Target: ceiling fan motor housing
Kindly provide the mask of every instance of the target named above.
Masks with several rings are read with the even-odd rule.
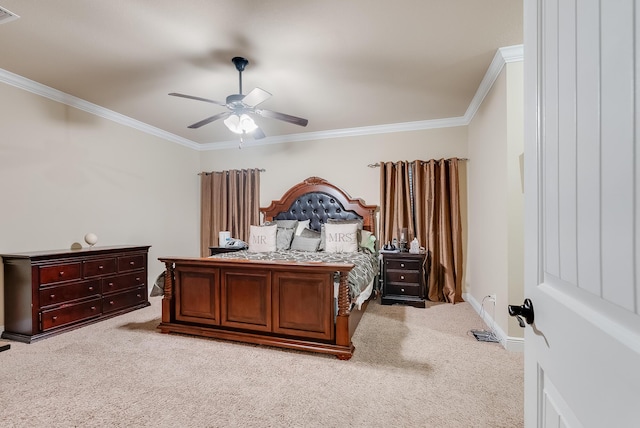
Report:
[[[248,63],[248,60],[242,57],[235,57],[231,59],[239,73],[240,72],[244,71],[245,68]]]
[[[241,107],[244,107],[242,101],[245,96],[246,95],[238,94],[232,94],[226,97],[226,103],[228,107],[233,109]]]

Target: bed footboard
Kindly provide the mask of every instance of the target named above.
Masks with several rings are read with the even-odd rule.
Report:
[[[158,327],[162,333],[178,333],[337,355],[338,359],[350,359],[354,352],[349,325],[350,303],[347,280],[348,272],[353,268],[353,264],[323,263],[300,263],[207,258],[160,258],[166,267],[161,323]],[[339,271],[340,279],[336,314],[334,300],[334,273]]]

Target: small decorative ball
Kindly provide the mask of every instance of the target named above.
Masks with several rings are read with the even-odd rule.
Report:
[[[91,246],[95,245],[97,243],[98,237],[93,233],[89,233],[84,236],[84,238],[85,242]]]

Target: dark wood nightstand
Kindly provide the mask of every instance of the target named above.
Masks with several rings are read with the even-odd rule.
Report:
[[[210,253],[210,255],[213,255],[217,254],[235,252],[240,250],[244,248],[217,247],[219,246],[211,246],[209,247]]]
[[[413,254],[406,252],[399,253],[382,253],[382,292],[381,303],[387,305],[399,303],[421,308],[425,308],[426,291],[425,264],[425,254]]]

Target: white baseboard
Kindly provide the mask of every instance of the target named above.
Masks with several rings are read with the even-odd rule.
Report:
[[[495,322],[486,309],[483,311],[480,303],[469,293],[464,293],[462,296],[464,300],[470,304],[482,319],[487,326],[488,329],[492,330],[499,340],[501,345],[507,350],[515,352],[524,352],[524,339],[517,337],[509,337]]]

